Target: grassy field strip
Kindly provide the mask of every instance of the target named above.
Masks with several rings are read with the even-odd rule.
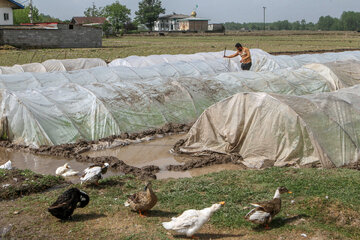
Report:
[[[332,169],[328,170],[314,169],[271,168],[266,170],[227,171],[205,175],[200,177],[175,180],[158,180],[153,182],[153,187],[159,197],[159,202],[146,218],[141,218],[135,213],[131,212],[122,205],[127,195],[143,188],[142,182],[131,177],[117,177],[105,179],[101,181],[100,187],[83,187],[76,185],[89,194],[91,199],[90,203],[85,209],[76,209],[73,221],[61,222],[47,213],[46,208],[66,189],[59,189],[44,193],[34,194],[11,201],[0,201],[1,218],[0,227],[10,223],[14,226],[8,236],[27,239],[96,239],[184,239],[174,233],[168,233],[161,227],[161,223],[189,208],[203,208],[219,201],[226,201],[226,205],[219,211],[215,213],[209,223],[197,235],[202,239],[304,239],[300,234],[305,234],[311,239],[360,239],[360,190],[358,186],[360,179],[360,171],[345,169]],[[281,212],[271,223],[272,230],[265,230],[245,221],[243,217],[249,210],[249,203],[271,199],[277,186],[285,186],[294,193],[283,195],[283,208]]]
[[[239,33],[242,35],[200,35],[184,36],[180,35],[160,37],[161,36],[147,36],[131,35],[118,38],[103,38],[103,48],[89,49],[84,48],[76,49],[30,49],[26,50],[8,49],[0,50],[0,66],[11,66],[17,64],[24,64],[34,62],[42,62],[49,59],[95,58],[100,58],[110,61],[117,58],[124,58],[133,55],[145,56],[157,54],[190,54],[200,52],[208,52],[223,51],[225,47],[230,50],[233,49],[236,42],[241,42],[246,46],[252,48],[259,48],[269,52],[290,52],[294,51],[348,49],[360,49],[360,34],[352,32],[336,32],[332,33],[324,32],[323,34],[308,32],[281,31],[279,32],[271,32],[271,35],[260,35],[256,32],[250,33]]]

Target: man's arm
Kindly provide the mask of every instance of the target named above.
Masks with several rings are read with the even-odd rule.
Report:
[[[238,50],[237,52],[233,54],[228,56],[224,56],[224,58],[231,58],[235,57],[239,55],[239,54]]]

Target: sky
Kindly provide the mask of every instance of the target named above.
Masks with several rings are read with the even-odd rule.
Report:
[[[266,22],[272,22],[282,20],[288,20],[291,22],[304,19],[308,22],[317,22],[320,16],[330,16],[339,18],[343,11],[353,11],[360,12],[360,0],[245,0],[162,0],[162,5],[166,10],[166,14],[170,14],[174,12],[184,14],[190,15],[191,11],[195,10],[196,5],[198,5],[197,11],[198,17],[210,19],[210,23],[239,22],[263,22],[263,7],[266,7]],[[83,16],[84,10],[94,2],[97,7],[101,6],[105,6],[116,1],[114,0],[63,0],[59,1],[55,0],[33,0],[33,4],[39,9],[41,13],[47,14],[62,20],[70,19],[74,16]],[[136,16],[134,14],[138,7],[138,0],[120,0],[119,2],[131,10],[132,18]],[[27,4],[29,0],[17,0],[18,2]]]

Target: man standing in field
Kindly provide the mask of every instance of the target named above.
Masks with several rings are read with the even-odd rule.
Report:
[[[237,51],[235,54],[227,56],[223,56],[226,58],[232,58],[237,56],[240,55],[242,59],[241,59],[240,63],[242,63],[241,65],[241,69],[244,70],[250,70],[251,66],[252,65],[250,52],[248,48],[244,47],[239,43],[236,43],[235,48],[236,46]]]

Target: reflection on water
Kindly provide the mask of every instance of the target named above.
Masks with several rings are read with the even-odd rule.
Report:
[[[178,140],[185,137],[186,134],[172,135],[145,142],[133,144],[127,146],[86,153],[83,153],[92,157],[103,156],[114,156],[122,160],[126,163],[133,166],[140,167],[148,165],[154,165],[159,166],[161,170],[157,175],[157,179],[176,178],[180,178],[197,176],[212,172],[227,170],[241,169],[239,166],[231,164],[214,165],[208,167],[193,169],[189,171],[182,172],[170,171],[166,170],[166,166],[172,164],[182,164],[185,159],[179,156],[171,154],[169,151]],[[25,152],[10,149],[0,148],[0,165],[11,159],[13,167],[20,169],[29,169],[37,173],[54,175],[57,168],[68,162],[72,169],[81,173],[86,168],[92,163],[78,162],[75,160],[69,160],[61,157],[51,156],[37,155]],[[122,175],[122,173],[109,169],[104,177],[118,175]],[[74,183],[79,183],[79,176],[68,178]]]
[[[185,138],[186,134],[179,134],[177,135],[172,135],[145,142],[128,145],[128,146],[91,152],[85,154],[92,157],[105,156],[113,156],[122,160],[126,163],[133,166],[140,167],[148,165],[155,165],[160,167],[161,171],[157,175],[157,179],[174,178],[179,178],[203,175],[210,172],[215,172],[225,170],[241,169],[239,166],[231,164],[214,165],[207,167],[195,169],[188,171],[182,172],[170,171],[166,170],[166,166],[171,164],[176,165],[180,164],[186,160],[182,157],[171,154],[169,151],[178,140]]]
[[[70,160],[59,157],[53,156],[49,156],[37,155],[25,152],[9,149],[4,148],[0,148],[0,165],[4,163],[9,160],[13,161],[12,162],[12,166],[19,169],[29,169],[37,173],[44,174],[54,175],[57,168],[64,165],[65,163],[69,163],[69,164],[73,170],[78,171],[80,176],[84,169],[91,165],[91,163],[81,162],[74,160]],[[121,175],[121,173],[109,170],[105,176],[105,177],[115,175]],[[78,175],[77,176],[67,178],[74,183],[80,182]]]

